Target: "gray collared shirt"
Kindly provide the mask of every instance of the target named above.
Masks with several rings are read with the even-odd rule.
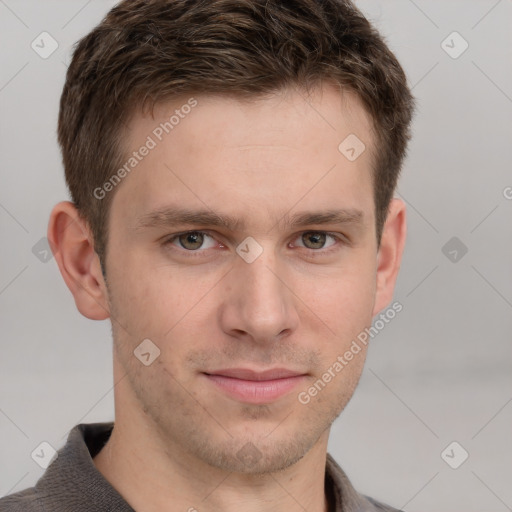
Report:
[[[0,501],[0,512],[89,512],[94,511],[135,512],[123,498],[110,484],[97,469],[92,459],[102,448],[112,432],[113,422],[76,425],[70,432],[65,446],[60,449],[56,457],[38,481],[35,486],[4,497]],[[399,511],[358,493],[353,487],[346,475],[331,456],[327,454],[325,481],[325,489],[329,504],[329,512],[399,512]]]

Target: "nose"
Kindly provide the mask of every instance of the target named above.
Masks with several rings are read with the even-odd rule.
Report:
[[[273,255],[267,256],[269,250],[263,252],[254,262],[248,263],[241,258],[236,261],[233,269],[226,277],[227,281],[223,288],[228,291],[224,295],[220,310],[220,320],[222,329],[228,334],[254,343],[263,344],[273,343],[290,334],[296,330],[299,322],[299,318],[296,306],[297,299],[290,287],[283,264],[276,260]]]

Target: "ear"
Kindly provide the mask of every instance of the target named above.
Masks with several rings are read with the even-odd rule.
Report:
[[[92,234],[86,221],[81,218],[73,203],[66,200],[57,204],[52,210],[49,222],[47,236],[55,258],[65,282],[73,295],[77,307],[81,314],[88,318],[95,320],[101,320],[109,318],[108,297],[106,287],[102,273],[99,258],[94,249],[94,244]]]
[[[389,305],[393,297],[396,280],[400,266],[406,238],[406,209],[405,204],[401,199],[393,198],[388,209],[388,214],[383,229],[381,242],[377,257],[376,290],[376,297],[374,307],[373,316]]]

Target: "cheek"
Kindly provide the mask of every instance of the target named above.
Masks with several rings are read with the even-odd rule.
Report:
[[[208,302],[203,300],[215,287],[221,276],[211,272],[200,271],[198,267],[187,268],[163,264],[155,265],[154,261],[146,260],[133,256],[126,258],[111,272],[109,290],[115,309],[114,313],[119,321],[134,338],[147,337],[163,340],[182,325],[197,317],[198,312]]]
[[[348,336],[358,332],[371,323],[375,292],[375,275],[371,265],[354,266],[343,269],[327,276],[311,275],[297,284],[297,294],[312,312],[336,333],[344,339]]]
[[[217,311],[231,297],[234,302],[239,291],[226,273],[226,268],[207,268],[203,265],[189,266],[166,263],[163,258],[158,258],[158,263],[133,247],[111,252],[109,273],[111,299],[114,304],[116,318],[135,339],[151,338],[164,340],[181,332],[204,328],[213,329]],[[354,250],[339,267],[324,268],[320,265],[312,266],[307,272],[287,267],[285,279],[292,292],[286,300],[290,300],[300,314],[300,327],[306,332],[325,330],[325,325],[344,340],[365,328],[371,321],[375,289],[375,262],[366,251]]]

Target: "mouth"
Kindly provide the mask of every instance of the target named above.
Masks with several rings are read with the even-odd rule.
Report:
[[[271,369],[263,371],[255,371],[250,369],[238,368],[231,368],[205,372],[202,374],[219,390],[233,399],[246,403],[259,404],[265,404],[272,403],[290,392],[296,387],[303,382],[307,374],[287,369],[281,368]]]

